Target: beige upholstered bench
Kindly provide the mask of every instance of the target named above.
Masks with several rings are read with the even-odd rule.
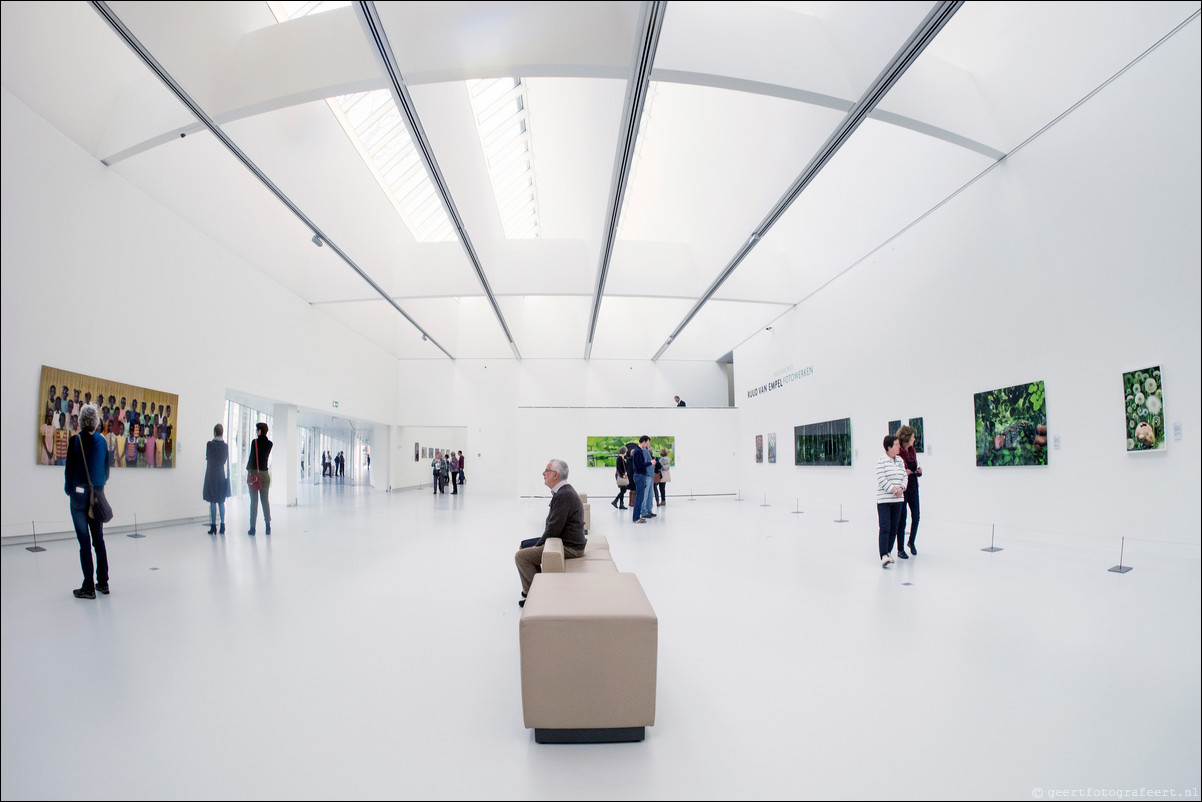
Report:
[[[535,740],[540,743],[594,743],[642,740],[655,719],[658,621],[636,575],[613,570],[560,573],[546,570],[544,550],[544,571],[535,576],[520,622],[521,683],[525,726],[535,730]],[[612,560],[569,559],[568,564],[613,565]]]

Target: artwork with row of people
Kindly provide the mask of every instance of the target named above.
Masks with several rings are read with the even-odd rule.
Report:
[[[651,512],[651,500],[655,500],[656,506],[666,505],[666,484],[671,481],[671,464],[668,449],[662,448],[657,456],[650,451],[650,437],[644,434],[637,443],[631,442],[620,448],[615,465],[615,481],[618,487],[618,493],[610,504],[621,511],[628,508],[624,502],[628,492],[630,500],[629,507],[632,511],[633,523],[645,523],[648,519],[657,517],[657,513]]]
[[[201,498],[210,504],[210,535],[225,534],[225,499],[232,495],[230,480],[228,444],[223,440],[224,427],[217,423],[213,430],[214,437],[206,445],[206,469]],[[250,527],[247,535],[255,536],[259,505],[262,506],[265,525],[265,534],[271,535],[271,517],[269,501],[269,490],[271,479],[269,468],[269,460],[273,444],[267,437],[269,429],[267,422],[258,422],[256,426],[256,437],[252,442],[246,467],[251,505]]]
[[[433,487],[433,494],[446,493],[445,488],[449,480],[452,487],[452,494],[457,494],[460,487],[465,485],[465,458],[462,451],[454,452],[449,451],[445,456],[442,451],[436,451],[434,458],[431,463]]]
[[[917,555],[916,536],[919,520],[919,478],[923,472],[917,461],[917,452],[914,446],[915,430],[906,424],[898,429],[896,435],[886,435],[883,441],[885,454],[879,458],[876,470],[879,556],[883,568],[894,562],[892,551],[896,542],[898,559],[908,559],[906,552],[907,545],[911,555]],[[910,513],[910,532],[906,543],[907,507]]]
[[[108,466],[115,467],[172,468],[174,451],[173,427],[167,416],[136,415],[128,421],[115,418],[115,413],[103,411],[107,408],[97,409],[97,423],[95,431],[105,440]],[[40,430],[39,462],[44,465],[66,465],[69,440],[81,431],[80,413],[57,413],[47,409]]]

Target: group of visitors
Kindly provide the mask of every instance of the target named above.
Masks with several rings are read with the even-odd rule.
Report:
[[[228,446],[223,439],[223,425],[217,424],[213,428],[214,438],[208,442],[206,450],[206,470],[202,498],[210,504],[210,527],[207,534],[225,534],[225,499],[232,495],[230,483]],[[271,534],[271,518],[268,494],[271,480],[269,468],[269,459],[273,444],[267,437],[269,426],[264,422],[258,422],[256,426],[257,437],[252,441],[247,466],[247,482],[251,500],[251,517],[248,535],[255,536],[258,514],[258,507],[262,505],[266,536]]]
[[[906,552],[907,545],[911,555],[917,555],[916,536],[919,519],[918,481],[923,471],[917,461],[917,452],[914,445],[915,429],[903,424],[895,434],[887,435],[883,441],[885,455],[879,458],[876,471],[879,555],[883,569],[895,561],[892,555],[893,547],[896,542],[898,559],[910,559]],[[910,529],[907,544],[906,540],[907,506],[910,512]]]
[[[658,455],[653,454],[650,448],[650,437],[644,434],[637,443],[629,442],[619,450],[615,466],[615,480],[619,491],[610,504],[620,510],[628,509],[625,500],[629,493],[633,523],[645,523],[651,518],[658,517],[652,510],[651,503],[653,498],[656,506],[666,505],[666,485],[671,480],[669,451],[662,447]]]
[[[448,482],[452,485],[452,494],[458,494],[459,487],[465,485],[465,475],[464,471],[465,459],[462,451],[454,452],[449,452],[445,455],[440,451],[436,451],[432,464],[433,494],[445,493],[445,488]]]
[[[337,455],[331,455],[328,451],[323,451],[322,456],[322,476],[341,477],[345,477],[345,459],[344,452],[340,451]]]

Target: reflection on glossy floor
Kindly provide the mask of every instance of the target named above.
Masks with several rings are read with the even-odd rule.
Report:
[[[841,525],[824,509],[802,514],[749,501],[672,499],[651,524],[636,527],[601,499],[593,499],[594,533],[608,535],[618,568],[638,574],[660,620],[657,722],[642,744],[539,746],[522,726],[517,637],[519,584],[512,558],[519,539],[540,533],[546,500],[375,492],[362,488],[303,488],[300,508],[276,508],[271,538],[246,536],[246,509],[232,509],[229,535],[211,538],[201,525],[154,530],[145,539],[109,538],[113,595],[81,602],[75,543],[53,542],[39,555],[15,545],[3,548],[3,798],[471,798],[524,799],[839,798],[1032,798],[1033,789],[1191,789],[1197,799],[1200,747],[1199,560],[1130,555],[1137,569],[1123,576],[1106,572],[1115,555],[1020,544],[989,555],[950,527],[926,526],[918,557],[881,570],[867,506]]]

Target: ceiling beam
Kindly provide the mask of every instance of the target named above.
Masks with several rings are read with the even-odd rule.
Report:
[[[521,359],[521,354],[508,326],[444,178],[419,118],[374,2],[357,2],[356,7],[367,34],[375,46],[388,79],[389,89],[410,133],[413,142],[426,168],[430,178],[456,231],[462,247],[471,264],[516,359]]]
[[[931,11],[868,88],[797,178],[754,230],[726,266],[652,358],[657,361],[762,239],[840,149],[963,4],[962,0],[939,2]]]
[[[619,222],[641,120],[651,79],[651,73],[667,3],[658,0],[644,4],[641,21],[641,33],[635,55],[635,61],[628,85],[617,154],[615,158],[599,263],[592,299],[592,305],[583,358],[590,358]]]
[[[285,206],[312,232],[315,244],[320,243],[327,246],[361,277],[373,290],[420,332],[422,336],[452,360],[453,356],[440,344],[381,287],[364,271],[312,220],[253,162],[157,60],[108,5],[105,1],[92,0],[91,5],[126,44],[213,136]]]

